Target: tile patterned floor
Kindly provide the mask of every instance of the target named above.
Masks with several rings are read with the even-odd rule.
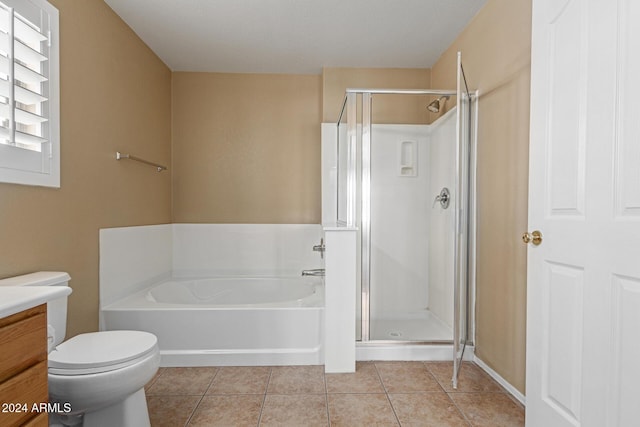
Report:
[[[524,408],[474,363],[465,362],[461,371],[458,390],[453,390],[450,384],[451,362],[357,362],[356,374],[324,374],[324,366],[230,367],[162,368],[145,388],[152,427],[215,426],[469,426],[477,427],[524,426]]]

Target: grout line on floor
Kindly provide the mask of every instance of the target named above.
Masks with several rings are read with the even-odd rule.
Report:
[[[193,416],[196,412],[204,397],[204,393],[203,395],[201,395],[197,403],[189,416],[186,421],[184,425],[185,427],[189,426],[190,423]]]
[[[269,367],[269,376],[264,391],[263,398],[262,402],[259,416],[257,426],[258,427],[260,426],[267,395],[268,387],[269,387],[273,372],[273,367]]]
[[[216,378],[219,374],[221,369],[219,368],[221,367],[216,367],[216,372],[212,378],[211,379],[208,385],[203,394],[203,396],[207,395],[208,392]]]
[[[323,377],[325,393],[325,403],[327,419],[327,425],[330,427],[331,425],[331,419],[330,415],[328,398],[327,373],[323,371]]]
[[[402,425],[396,412],[396,410],[391,401],[388,391],[384,382],[382,379],[375,362],[376,361],[372,362],[377,376],[383,388],[386,397],[388,401],[393,413],[397,423],[400,427]]]
[[[185,427],[189,426],[189,425],[199,406],[206,395],[214,380],[220,371],[220,367],[217,367],[216,372],[211,379],[207,387],[204,392],[200,397],[200,398],[188,418],[185,424],[184,425]]]
[[[446,393],[447,396],[454,406],[462,416],[463,418],[467,423],[470,427],[474,427],[474,425],[471,421],[467,416],[465,412],[461,409],[455,401],[455,400],[451,398],[450,393]]]
[[[422,361],[421,363],[432,378],[433,378],[440,388],[441,393],[442,392],[447,393],[447,391],[441,382],[435,374],[429,369],[428,365],[428,361]]]

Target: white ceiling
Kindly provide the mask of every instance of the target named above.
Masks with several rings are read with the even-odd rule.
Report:
[[[285,73],[320,74],[322,67],[373,67],[430,68],[487,0],[104,0],[172,70],[247,73]]]

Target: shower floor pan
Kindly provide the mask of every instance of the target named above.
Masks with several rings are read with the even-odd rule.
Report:
[[[421,341],[450,341],[453,339],[452,328],[428,310],[411,313],[386,313],[381,317],[371,319],[370,324],[370,339],[374,340]]]

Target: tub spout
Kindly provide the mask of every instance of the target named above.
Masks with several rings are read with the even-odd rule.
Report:
[[[321,269],[317,269],[303,270],[302,272],[302,276],[315,276],[324,277],[325,275],[325,269],[323,268]]]

